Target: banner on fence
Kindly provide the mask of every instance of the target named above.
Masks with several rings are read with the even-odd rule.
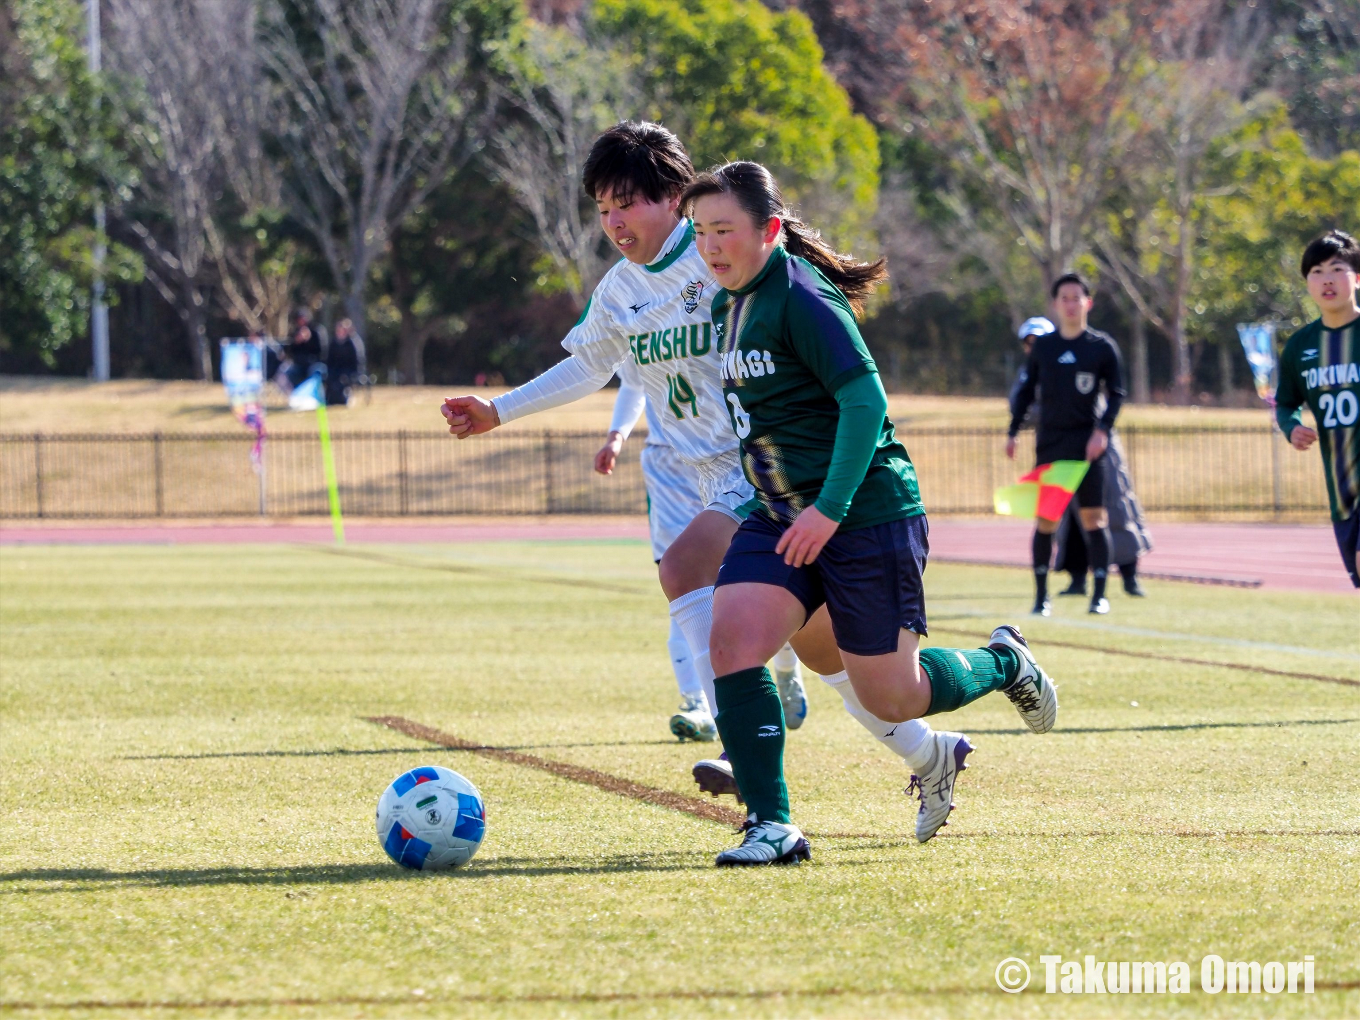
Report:
[[[260,403],[264,383],[265,359],[263,343],[255,340],[235,338],[224,338],[221,342],[220,374],[229,402],[234,407]]]
[[[1272,322],[1237,325],[1240,341],[1252,371],[1255,387],[1259,397],[1273,406],[1277,380],[1277,362],[1274,347],[1277,324]]]

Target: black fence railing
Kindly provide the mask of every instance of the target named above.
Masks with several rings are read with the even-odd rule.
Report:
[[[252,469],[249,434],[154,433],[150,434],[0,434],[0,518],[117,518],[323,515],[327,504],[319,440],[311,433],[278,433],[266,439],[262,473]],[[436,432],[339,432],[332,437],[342,502],[346,514],[366,516],[575,514],[642,514],[647,500],[638,460],[644,437],[639,435],[626,445],[613,477],[595,475],[591,464],[603,438],[597,433],[505,431],[461,442]],[[1269,428],[1196,429],[1134,426],[1120,431],[1137,492],[1148,512],[1261,520],[1324,514],[1328,502],[1316,453],[1295,453]],[[1032,465],[1032,433],[1025,433],[1015,462],[1004,458],[1002,435],[991,429],[909,428],[898,431],[916,465],[926,506],[932,514],[983,514],[992,512],[992,492]]]

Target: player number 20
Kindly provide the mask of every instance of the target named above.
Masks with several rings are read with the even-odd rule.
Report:
[[[1335,428],[1339,426],[1352,426],[1360,415],[1360,400],[1353,391],[1342,391],[1336,394],[1330,393],[1322,394],[1319,398],[1319,407],[1324,412],[1323,427],[1328,428]]]

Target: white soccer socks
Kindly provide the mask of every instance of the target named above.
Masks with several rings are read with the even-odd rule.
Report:
[[[712,712],[716,716],[717,703],[714,682],[714,674],[710,663],[709,642],[712,623],[712,605],[714,588],[709,586],[689,592],[669,604],[670,612],[674,624],[679,627],[692,654],[691,668],[707,699]]]
[[[894,724],[880,719],[869,712],[862,706],[845,671],[821,677],[839,693],[849,714],[854,718],[880,742],[902,758],[918,773],[924,773],[931,765],[934,755],[934,747],[931,738],[933,731],[923,718]]]
[[[704,688],[694,670],[693,656],[688,642],[677,621],[672,617],[668,642],[668,649],[680,694],[684,697],[695,698],[705,695]],[[711,714],[712,708],[711,703],[709,707]]]
[[[774,657],[773,666],[778,671],[786,673],[791,672],[798,666],[799,660],[791,645],[787,642]]]

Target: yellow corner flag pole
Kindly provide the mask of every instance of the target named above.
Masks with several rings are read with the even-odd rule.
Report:
[[[330,512],[336,543],[343,546],[345,540],[343,521],[333,454],[330,437],[326,408],[323,401],[316,408],[324,471],[328,492]]]

